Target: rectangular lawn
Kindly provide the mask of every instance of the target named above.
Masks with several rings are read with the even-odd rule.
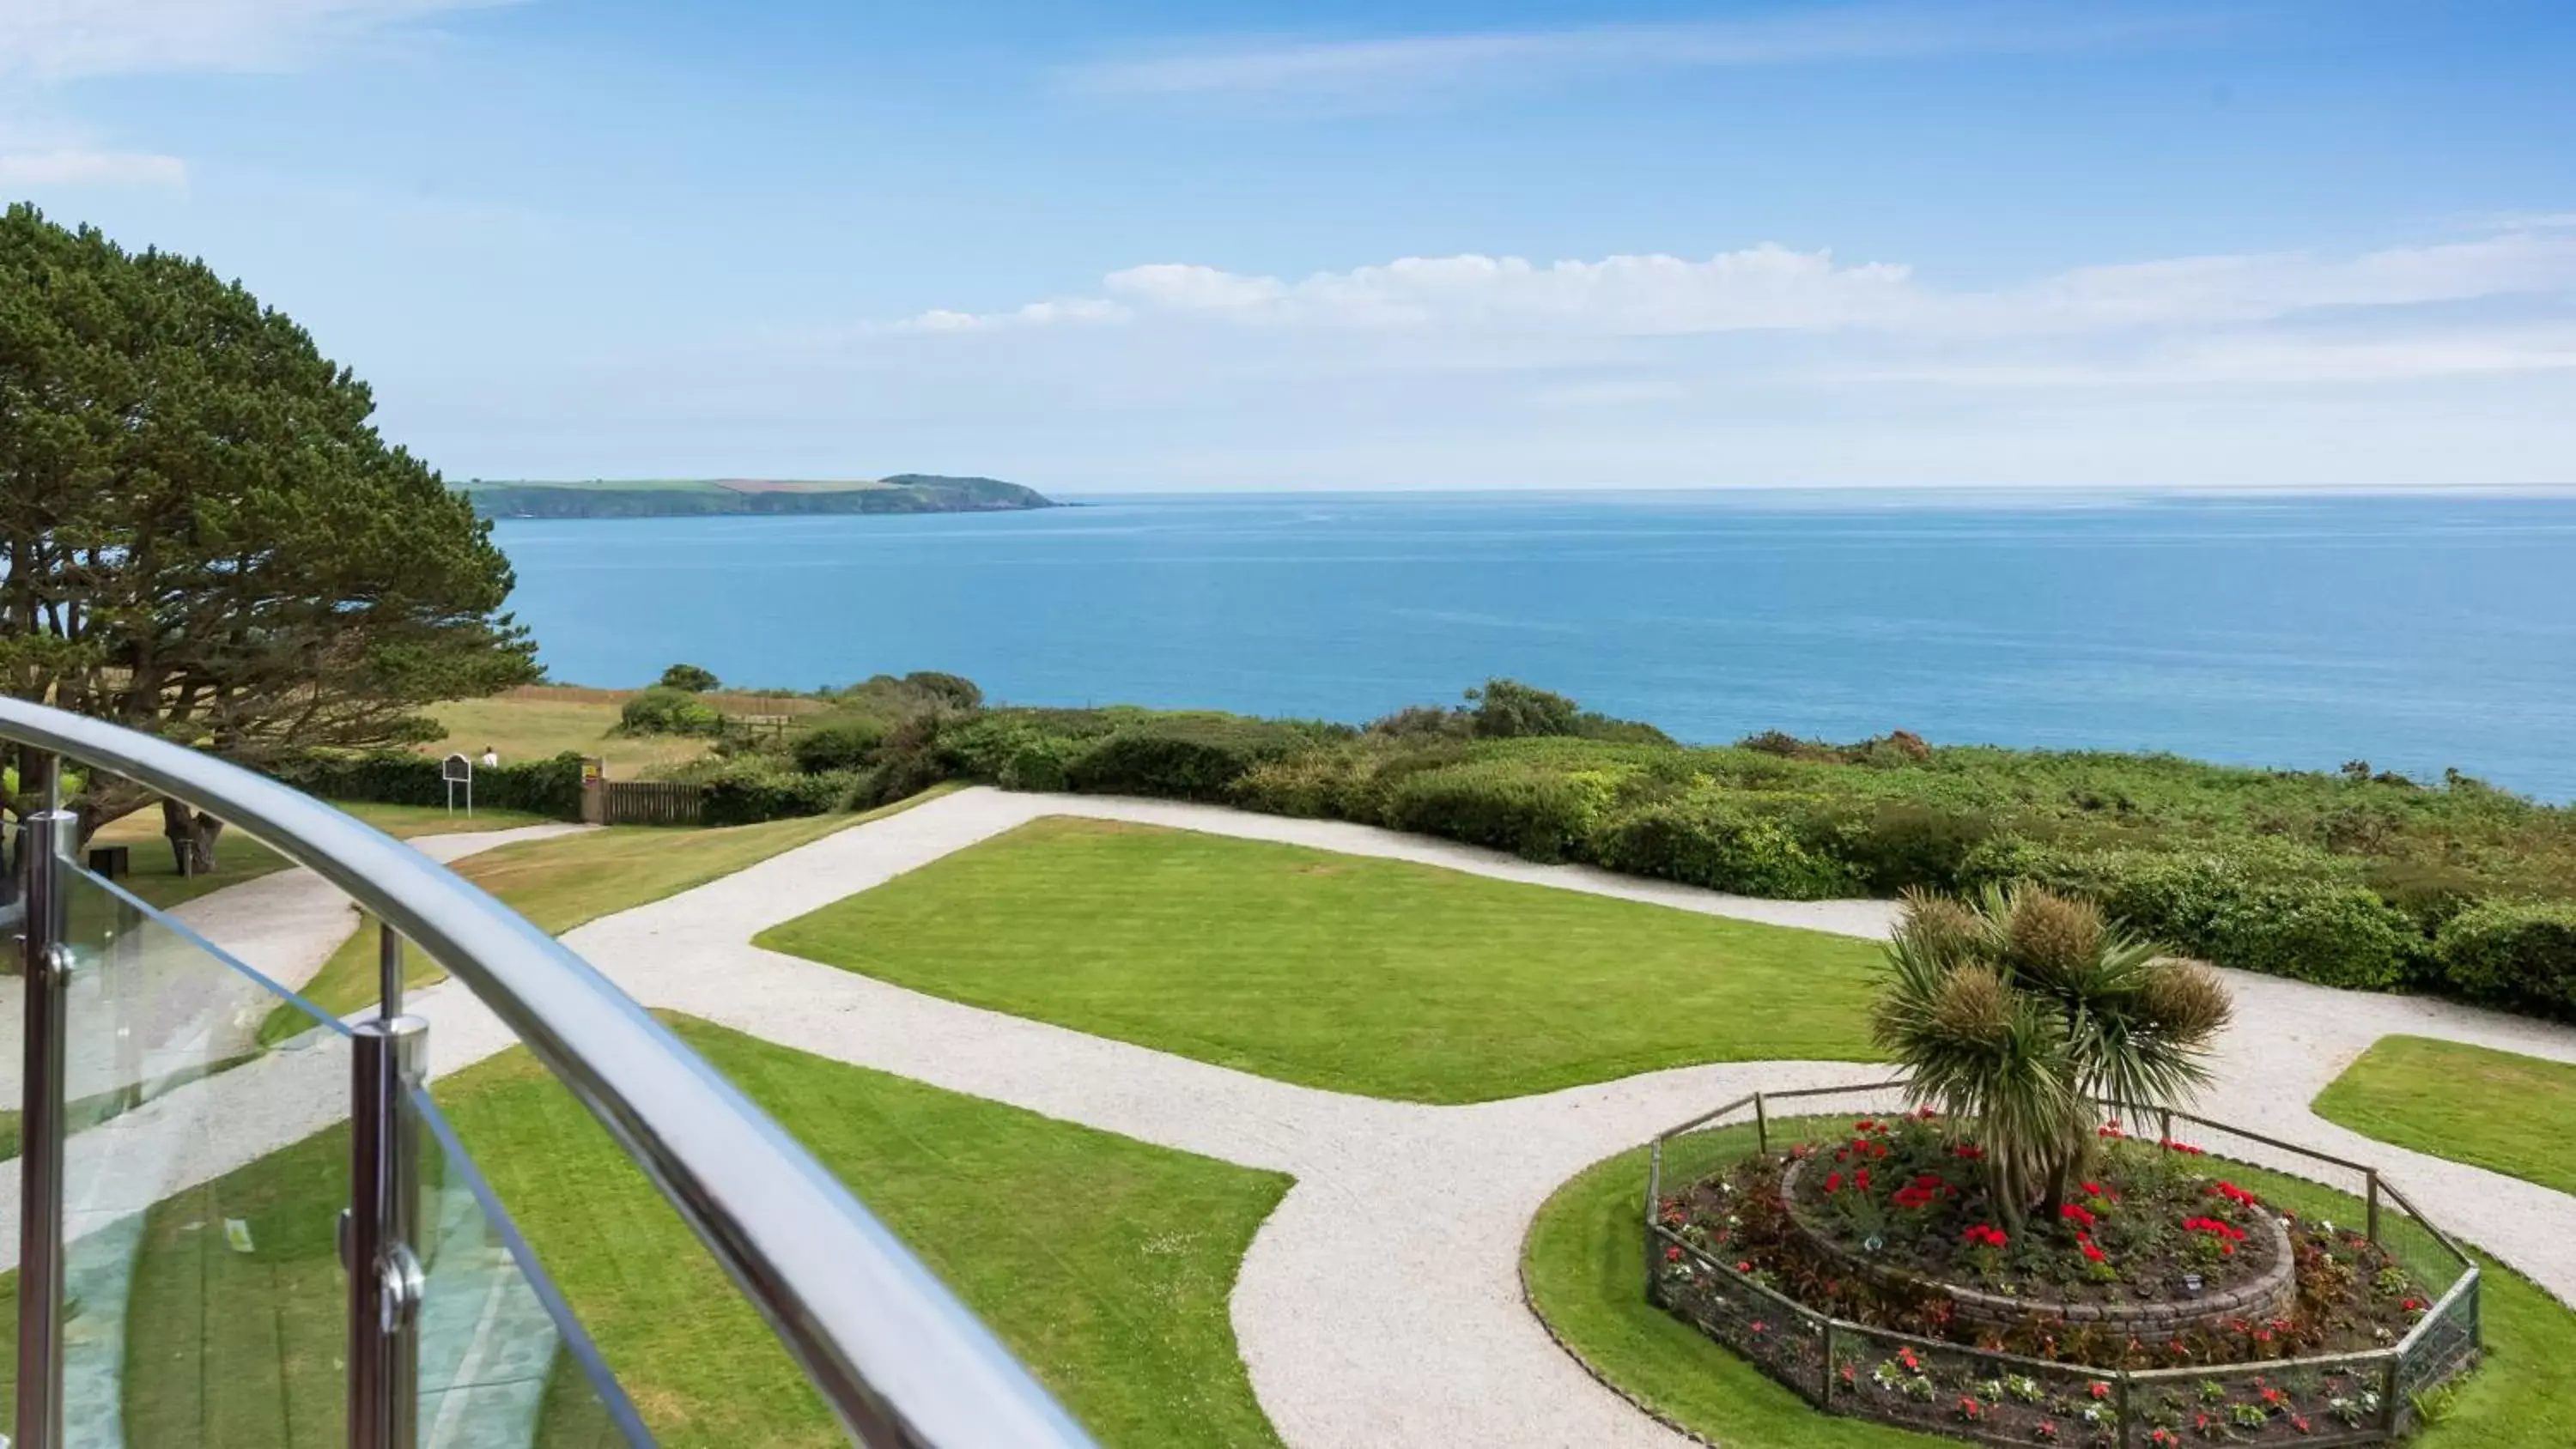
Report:
[[[2319,1095],[2312,1106],[2320,1116],[2360,1133],[2413,1150],[2511,1175],[2566,1193],[2576,1193],[2576,1161],[2564,1147],[2567,1124],[2576,1118],[2576,1065],[2477,1046],[2414,1036],[2391,1036],[2380,1039]]]
[[[1866,996],[1878,949],[1863,941],[1486,878],[1440,868],[1197,833],[1073,818],[1046,818],[761,934],[759,943],[942,997],[1300,1083],[1387,1098],[1452,1103],[1512,1097],[1687,1063],[1763,1058],[1866,1059]]]

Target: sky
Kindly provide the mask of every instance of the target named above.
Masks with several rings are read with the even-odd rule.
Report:
[[[1054,491],[1772,487],[2465,488],[2576,484],[2576,12],[2565,0],[2228,0],[2224,3],[1536,3],[661,3],[615,0],[0,0],[0,194],[141,246],[195,253],[293,316],[375,388],[383,430],[454,477],[874,476],[901,471],[993,474]]]

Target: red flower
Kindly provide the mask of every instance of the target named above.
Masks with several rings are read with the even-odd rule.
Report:
[[[1740,1260],[1736,1266],[1738,1273],[1750,1273],[1752,1270],[1752,1266],[1748,1260]]]
[[[2084,1255],[2089,1261],[2098,1263],[2107,1261],[2107,1255],[2095,1244],[2089,1238],[2081,1241],[2080,1246]]]
[[[1982,1160],[1985,1154],[1983,1149],[1973,1144],[1962,1143],[1957,1145],[1952,1149],[1955,1155],[1965,1160],[1974,1161]]]
[[[2110,1385],[2103,1381],[2092,1381],[2089,1386],[2089,1395],[2097,1401],[2109,1398],[2111,1392]]]
[[[2244,1231],[2218,1219],[2203,1216],[2186,1219],[2182,1225],[2187,1231],[2201,1232],[2222,1239],[2222,1251],[2232,1251],[2232,1243],[2244,1241],[2246,1235]]]
[[[1870,1188],[1870,1173],[1868,1168],[1864,1167],[1857,1170],[1854,1180],[1855,1186],[1863,1192],[1867,1192]]]
[[[2005,1232],[1988,1224],[1976,1224],[1965,1229],[1962,1235],[1965,1240],[1973,1244],[2000,1249],[2008,1245],[2009,1239]]]
[[[1679,1262],[1683,1256],[1683,1250],[1678,1246],[1668,1246],[1665,1256],[1666,1262]]]
[[[1839,1170],[1829,1174],[1824,1184],[1824,1191],[1829,1194],[1839,1191],[1843,1182],[1843,1175]]]
[[[2079,1204],[2067,1203],[2061,1205],[2061,1219],[2082,1224],[2086,1229],[2098,1223],[2095,1214]]]

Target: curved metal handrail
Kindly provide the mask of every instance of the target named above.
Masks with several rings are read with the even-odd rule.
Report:
[[[161,739],[23,700],[0,698],[0,736],[116,773],[227,821],[321,875],[452,971],[577,1095],[681,1213],[775,1329],[851,1434],[869,1446],[1090,1446],[1090,1439],[998,1342],[874,1216],[756,1105],[583,959],[444,867],[363,822],[267,777]]]

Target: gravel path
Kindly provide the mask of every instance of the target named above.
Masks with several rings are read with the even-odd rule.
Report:
[[[697,889],[584,926],[565,939],[644,1004],[683,1011],[799,1049],[1298,1179],[1251,1245],[1231,1301],[1234,1326],[1257,1395],[1286,1442],[1303,1449],[1466,1443],[1574,1449],[1680,1446],[1685,1442],[1594,1382],[1548,1339],[1520,1301],[1517,1252],[1528,1222],[1547,1195],[1582,1168],[1751,1087],[1845,1082],[1868,1073],[1850,1063],[1740,1063],[1681,1068],[1524,1099],[1455,1107],[1388,1102],[1301,1087],[935,998],[747,944],[755,933],[1047,814],[1119,819],[1434,864],[1492,877],[1864,937],[1883,936],[1893,915],[1887,902],[1784,903],[1733,897],[1503,856],[1368,828],[1153,801],[1007,794],[978,788],[836,834]],[[2359,1138],[2311,1116],[2306,1102],[2375,1039],[2392,1031],[2439,1036],[2576,1062],[2576,1032],[2433,1002],[2356,994],[2229,972],[2240,1006],[2205,1111],[2380,1165],[2419,1204],[2572,1303],[2576,1301],[2576,1201],[2528,1184]],[[412,1008],[432,1018],[432,1068],[442,1074],[507,1046],[510,1038],[458,982],[417,993]],[[288,1053],[202,1084],[207,1095],[253,1090],[327,1114],[337,1052]],[[257,1155],[237,1139],[210,1154],[231,1161]],[[293,1090],[279,1090],[279,1073],[305,1073]]]

